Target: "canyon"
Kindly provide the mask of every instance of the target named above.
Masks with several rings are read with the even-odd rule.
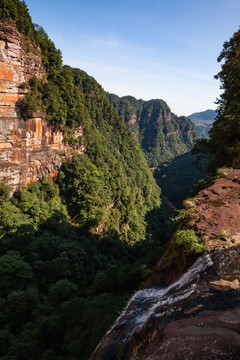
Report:
[[[66,158],[72,158],[71,162],[64,164],[58,184],[54,182],[35,184],[9,200],[2,198],[1,233],[3,241],[1,251],[3,296],[7,299],[2,316],[7,330],[12,327],[1,356],[23,353],[21,359],[34,357],[38,359],[87,357],[96,344],[89,339],[101,322],[105,321],[109,310],[113,319],[112,298],[106,306],[104,298],[112,292],[115,298],[122,291],[127,293],[141,286],[133,295],[122,312],[92,354],[91,360],[151,360],[240,359],[240,263],[239,259],[240,243],[240,169],[226,169],[193,198],[186,200],[182,224],[184,231],[192,231],[205,247],[203,253],[196,251],[190,260],[184,248],[172,255],[176,249],[173,240],[152,271],[145,265],[144,258],[134,259],[138,254],[131,249],[139,240],[139,252],[148,252],[148,247],[140,249],[140,243],[146,241],[146,214],[151,214],[154,228],[161,217],[153,218],[152,211],[159,207],[159,192],[138,145],[125,126],[113,112],[102,90],[81,71],[73,76],[74,86],[79,88],[79,98],[86,110],[76,117],[78,121],[72,126],[73,140],[83,137],[84,125],[79,121],[88,117],[87,156],[73,158],[64,142],[64,121],[58,126],[50,125],[42,111],[21,114],[21,102],[28,90],[23,85],[34,76],[40,80],[46,78],[40,48],[28,38],[23,36],[13,25],[0,22],[0,180],[9,184],[14,191],[45,176],[54,178]],[[140,101],[135,110],[128,112],[128,106],[137,99],[127,98],[125,115],[121,113],[136,139],[145,147],[151,169],[154,173],[158,165],[156,157],[167,160],[190,149],[196,137],[193,124],[185,117],[177,118],[162,100],[152,100],[146,106]],[[32,278],[35,282],[36,303],[28,320],[29,310],[22,314],[22,299],[28,301],[29,289],[33,286]],[[71,150],[81,154],[87,151],[83,141],[73,143]],[[167,149],[176,149],[173,153],[163,152],[163,140]],[[11,275],[16,263],[20,264],[15,277]],[[26,270],[25,281],[22,285],[21,270]],[[15,343],[17,318],[19,341]],[[94,312],[99,304],[100,318]],[[103,228],[110,232],[104,239]],[[22,350],[17,346],[22,342]],[[10,267],[5,266],[11,260]]]
[[[235,360],[239,359],[240,349],[240,261],[239,257],[240,245],[239,237],[240,233],[239,218],[240,170],[234,169],[225,169],[220,178],[201,191],[195,198],[186,200],[185,204],[188,212],[186,226],[195,230],[205,245],[205,252],[184,272],[175,264],[168,266],[173,249],[170,245],[168,250],[159,261],[144,288],[135,293],[122,313],[107,333],[92,355],[90,360],[115,360],[136,359],[141,360],[214,359],[228,359]]]

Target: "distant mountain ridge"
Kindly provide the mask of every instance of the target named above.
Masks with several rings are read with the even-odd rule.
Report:
[[[75,359],[87,360],[94,349],[123,306],[130,292],[139,286],[162,251],[162,229],[159,211],[160,201],[160,190],[155,181],[138,143],[132,136],[128,128],[110,104],[100,84],[82,70],[63,65],[60,52],[42,28],[33,24],[24,0],[0,0],[0,90],[1,94],[0,113],[0,296],[0,358],[20,360]],[[17,190],[11,198],[10,183]],[[68,305],[60,315],[61,303]],[[56,182],[47,178],[57,176]],[[106,287],[108,281],[114,288]],[[156,238],[156,247],[152,246]]]
[[[217,115],[217,112],[214,110],[208,109],[208,110],[200,112],[197,112],[192,114],[188,116],[187,117],[191,119],[194,123],[200,121],[202,122],[211,121],[213,122],[215,119]]]
[[[209,138],[209,132],[215,119],[217,115],[217,113],[215,110],[207,109],[209,110],[194,113],[188,116],[195,125],[195,127],[199,137],[202,138]]]
[[[131,96],[120,97],[114,94],[107,93],[107,97],[119,115],[123,118],[125,123],[128,124],[129,128],[133,135],[139,142],[150,167],[156,167],[160,164],[187,152],[192,148],[193,144],[197,138],[197,134],[194,125],[187,117],[183,116],[178,117],[174,114],[166,103],[166,102],[160,99],[153,99],[148,101],[138,100]]]

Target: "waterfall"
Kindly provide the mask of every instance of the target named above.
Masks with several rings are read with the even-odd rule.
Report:
[[[189,268],[187,272],[180,277],[176,282],[167,287],[154,287],[137,291],[132,297],[123,311],[117,319],[114,324],[106,334],[102,341],[98,346],[93,354],[93,358],[105,345],[106,341],[109,348],[109,337],[110,339],[111,346],[118,346],[131,339],[134,334],[140,331],[143,327],[149,323],[149,327],[154,319],[167,313],[168,314],[176,310],[176,305],[174,309],[174,304],[186,299],[193,293],[197,285],[197,281],[203,271],[213,264],[209,254],[205,253],[195,261],[193,265]],[[158,312],[159,309],[162,312]]]

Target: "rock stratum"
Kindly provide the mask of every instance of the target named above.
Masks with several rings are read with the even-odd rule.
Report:
[[[240,260],[239,256],[240,248],[239,240],[240,228],[239,224],[240,170],[234,169],[228,169],[224,177],[219,179],[198,194],[194,199],[188,200],[188,228],[194,228],[205,244],[206,250],[184,274],[176,276],[179,272],[177,263],[169,272],[164,271],[171,252],[171,245],[168,251],[160,260],[146,288],[135,293],[120,316],[93,353],[91,360],[123,360],[127,359],[150,360],[162,360],[229,359],[236,360],[240,358]]]
[[[60,129],[53,129],[47,123],[42,114],[38,113],[31,114],[31,117],[25,120],[21,117],[20,108],[20,103],[26,93],[20,86],[34,76],[41,79],[44,74],[44,70],[40,53],[40,49],[16,30],[16,28],[8,24],[0,22],[0,165],[1,169],[0,174],[0,180],[5,180],[15,189],[32,181],[39,179],[44,175],[51,177],[56,175],[62,163],[62,158],[61,156],[64,152],[63,135]]]

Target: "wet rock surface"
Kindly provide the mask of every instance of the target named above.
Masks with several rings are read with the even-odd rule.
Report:
[[[239,286],[240,266],[240,244],[223,249],[219,248],[206,253],[195,262],[184,275],[167,287],[157,287],[141,290],[135,294],[123,312],[90,358],[95,360],[126,359],[146,359],[150,360],[161,359],[165,360],[176,359],[240,359],[240,290]]]

